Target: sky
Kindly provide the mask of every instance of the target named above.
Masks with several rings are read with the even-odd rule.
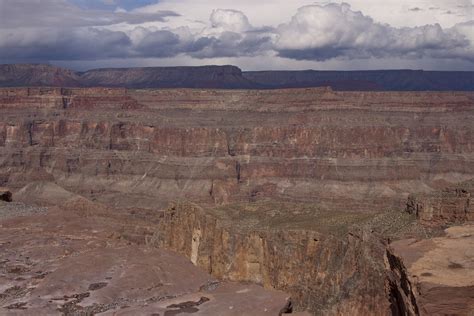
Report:
[[[109,67],[176,66],[234,64],[245,70],[271,70],[306,69],[329,70],[394,69],[455,70],[474,70],[474,7],[471,0],[348,0],[344,1],[268,0],[32,0],[0,0],[0,63],[47,63],[79,70]]]

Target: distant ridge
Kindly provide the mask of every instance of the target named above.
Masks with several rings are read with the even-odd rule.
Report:
[[[244,73],[244,77],[267,87],[282,88],[296,88],[322,86],[330,86],[335,90],[344,90],[365,91],[369,90],[382,91],[474,91],[474,72],[470,71],[433,71],[411,70],[384,70],[362,71],[320,71],[308,70],[306,71],[270,71],[248,72]]]
[[[74,87],[81,86],[80,78],[76,72],[67,69],[41,64],[5,64],[0,66],[0,87],[36,86],[63,86]]]
[[[84,72],[76,72],[71,70],[49,65],[37,64],[9,64],[0,66],[0,87],[44,86],[79,87],[90,87],[94,86],[109,87],[140,88],[192,88],[215,89],[262,89],[299,88],[329,86],[336,90],[361,91],[474,91],[474,71],[443,71],[397,70],[353,71],[255,71],[243,72],[235,66],[163,67],[94,69]]]

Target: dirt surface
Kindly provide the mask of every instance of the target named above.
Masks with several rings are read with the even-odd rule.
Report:
[[[0,220],[10,218],[24,216],[28,216],[38,214],[44,214],[49,210],[45,207],[41,207],[30,205],[25,204],[20,202],[6,202],[0,201]]]
[[[187,259],[169,251],[147,247],[145,243],[146,236],[159,219],[159,215],[145,214],[138,211],[112,210],[83,199],[66,202],[62,207],[52,207],[47,214],[45,209],[16,203],[0,204],[0,214],[7,214],[8,218],[0,219],[0,315],[7,315],[122,315],[178,315],[182,314],[207,315],[276,315],[287,306],[288,295],[281,292],[266,290],[257,285],[220,282],[192,264]]]

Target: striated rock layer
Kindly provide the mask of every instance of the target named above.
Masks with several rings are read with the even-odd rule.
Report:
[[[320,207],[335,210],[374,210],[404,207],[408,193],[430,192],[449,184],[474,178],[474,93],[435,93],[335,92],[328,88],[261,91],[223,90],[135,90],[98,88],[78,89],[44,88],[11,88],[0,90],[0,185],[8,185],[14,191],[31,182],[54,182],[72,192],[113,205],[155,208],[166,206],[169,201],[185,199],[204,204],[222,204],[239,201],[251,201],[268,198],[306,202],[317,201]]]

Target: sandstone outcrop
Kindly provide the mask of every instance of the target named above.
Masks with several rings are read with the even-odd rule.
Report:
[[[426,226],[438,226],[460,224],[470,221],[474,221],[474,181],[468,181],[463,183],[450,187],[438,192],[434,192],[429,194],[411,195],[408,200],[406,209],[409,213],[416,214],[417,218]]]
[[[472,93],[376,93],[336,92],[327,88],[265,91],[221,90],[135,90],[100,88],[78,89],[52,88],[11,88],[0,90],[0,182],[15,191],[33,181],[53,182],[71,192],[112,205],[157,208],[166,207],[169,201],[183,199],[206,204],[221,204],[270,198],[281,200],[316,201],[320,207],[335,210],[345,209],[365,211],[404,208],[409,193],[432,192],[446,185],[474,178],[474,97]]]

